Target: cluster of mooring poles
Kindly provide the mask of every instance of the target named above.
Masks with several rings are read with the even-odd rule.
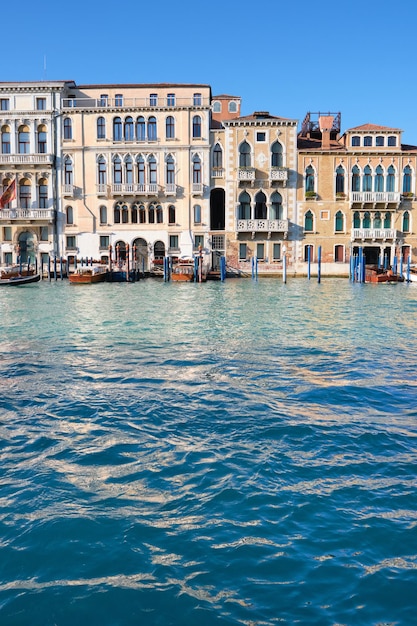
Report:
[[[317,273],[317,279],[319,284],[321,281],[321,259],[322,251],[321,246],[318,246]],[[258,277],[258,257],[252,257],[252,279],[257,281]],[[286,251],[284,251],[283,257],[282,276],[284,285],[287,281],[287,256]],[[311,249],[309,246],[307,249],[307,276],[310,281],[311,278]]]

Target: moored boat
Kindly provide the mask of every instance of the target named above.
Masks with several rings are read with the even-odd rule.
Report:
[[[380,268],[376,266],[366,266],[365,271],[365,283],[391,283],[404,282],[404,278],[401,274],[395,273],[392,269],[388,269]]]
[[[106,280],[108,273],[107,266],[101,265],[97,265],[95,266],[83,266],[79,268],[73,273],[69,275],[69,282],[73,284],[92,284],[102,282]]]
[[[6,267],[0,268],[0,286],[11,285],[15,286],[20,285],[24,285],[38,282],[41,277],[39,273],[35,272],[35,269],[30,267],[23,268],[19,266],[8,266]]]
[[[417,282],[417,267],[413,266],[403,271],[403,276],[406,281],[413,282]]]
[[[175,282],[194,282],[195,267],[195,263],[193,259],[181,259],[173,266],[171,274],[171,280]]]

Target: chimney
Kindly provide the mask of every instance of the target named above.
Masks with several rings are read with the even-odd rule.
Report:
[[[319,116],[319,123],[320,129],[322,136],[322,149],[330,149],[330,133],[333,127],[334,117],[330,115],[326,116]]]

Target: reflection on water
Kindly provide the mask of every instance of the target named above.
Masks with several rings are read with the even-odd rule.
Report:
[[[321,282],[266,280],[177,285],[148,280],[133,284],[102,284],[78,288],[62,281],[0,292],[2,318],[0,350],[1,389],[0,406],[0,622],[6,624],[170,624],[381,623],[410,624],[414,620],[416,573],[416,329],[417,291],[413,285],[353,285],[342,279]]]

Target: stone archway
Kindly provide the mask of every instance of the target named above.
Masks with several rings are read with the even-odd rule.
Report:
[[[26,264],[29,260],[33,263],[35,262],[36,244],[36,237],[33,232],[28,231],[24,231],[19,234],[18,239],[18,256],[21,262]]]

